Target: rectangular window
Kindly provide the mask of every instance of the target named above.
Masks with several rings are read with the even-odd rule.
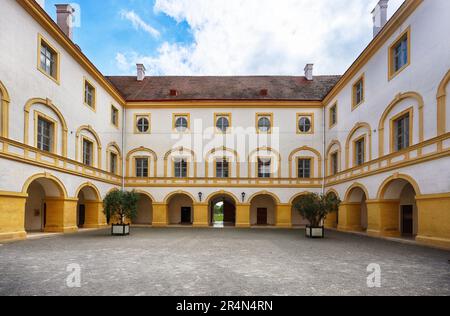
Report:
[[[216,177],[219,178],[228,178],[229,176],[229,162],[225,158],[216,161]]]
[[[113,106],[111,108],[111,122],[114,126],[118,127],[119,125],[119,112],[117,108]]]
[[[136,158],[135,162],[136,166],[136,177],[141,178],[149,177],[148,176],[148,162],[149,162],[148,158]]]
[[[409,28],[390,46],[389,53],[389,79],[391,79],[399,73],[410,64],[410,28]]]
[[[364,88],[364,76],[362,76],[353,86],[353,98],[352,96],[353,102],[352,101],[353,108],[354,108],[361,104],[364,100],[365,95]]]
[[[336,153],[331,154],[331,173],[332,175],[336,175],[339,171],[338,158],[338,152],[334,152]]]
[[[187,161],[183,159],[179,159],[174,161],[174,176],[177,178],[187,178]]]
[[[87,80],[85,78],[84,85],[84,103],[93,109],[95,109],[96,95],[95,89],[93,85]]]
[[[37,143],[37,147],[41,150],[48,152],[51,152],[53,147],[54,131],[54,124],[51,122],[40,117],[38,118]]]
[[[41,35],[39,35],[39,46],[38,69],[50,78],[57,82],[59,81],[59,53],[47,42],[43,39]]]
[[[86,139],[83,139],[83,163],[86,165],[92,166],[93,160],[93,143],[90,141]]]
[[[337,104],[334,104],[330,109],[330,119],[329,117],[330,123],[330,128],[337,124]]]
[[[271,176],[271,159],[258,158],[258,178],[270,178]]]
[[[113,153],[110,153],[110,172],[114,174],[118,174],[117,173],[118,158],[117,154]]]
[[[298,159],[298,178],[307,179],[311,178],[311,159]]]
[[[394,147],[396,151],[399,151],[409,147],[410,145],[410,116],[411,115],[407,114],[394,121]]]
[[[365,160],[365,138],[361,138],[355,142],[355,162],[357,166],[364,164]]]

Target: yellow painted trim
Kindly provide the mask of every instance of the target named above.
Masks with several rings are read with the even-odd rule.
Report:
[[[349,160],[350,154],[349,155],[350,145],[350,141],[351,141],[354,134],[360,129],[364,128],[368,131],[363,136],[368,134],[368,141],[369,139],[368,143],[366,138],[366,146],[365,150],[369,149],[368,154],[368,158],[366,154],[365,161],[371,161],[372,159],[372,130],[370,124],[369,124],[365,122],[358,122],[353,128],[348,135],[346,141],[345,149],[346,151],[346,168],[347,170],[350,166]],[[355,147],[353,147],[354,154],[353,155],[353,166],[356,166],[355,161]],[[354,144],[356,140],[354,140],[353,143]],[[361,138],[360,136],[358,139]]]
[[[76,141],[75,156],[78,161],[83,162],[83,158],[81,148],[82,150],[82,141],[79,136],[81,136],[91,142],[95,145],[97,146],[97,156],[96,154],[97,162],[97,166],[93,165],[96,167],[100,169],[102,168],[102,144],[99,136],[95,130],[89,125],[83,125],[78,128],[76,132]],[[96,140],[93,140],[86,136],[81,134],[82,131],[87,131],[92,134],[95,139]],[[96,159],[95,159],[94,157],[93,161],[94,163]],[[95,151],[94,153],[93,152],[94,156],[95,157]]]
[[[363,156],[363,161],[361,165],[363,165],[367,160],[367,143],[368,145],[367,137],[368,139],[367,134],[364,134],[354,140],[353,141],[353,166],[361,166],[357,164],[357,143],[363,140],[364,142],[364,146],[363,151],[364,149]],[[371,158],[368,159],[371,160]]]
[[[125,101],[120,94],[115,88],[98,70],[82,52],[63,32],[39,4],[35,1],[21,0],[17,0],[17,1],[59,44],[78,62],[80,66],[90,73],[121,105],[125,105]]]
[[[101,195],[99,190],[94,184],[90,182],[86,182],[79,186],[74,196],[75,198],[79,198],[78,197],[81,191],[85,188],[90,188],[94,191],[97,196],[97,199],[93,201],[100,201],[102,200]],[[88,199],[87,201],[89,201]]]
[[[57,154],[58,137],[57,137],[59,129],[58,124],[58,122],[51,117],[46,115],[43,113],[36,110],[34,112],[34,147],[38,148],[38,122],[39,118],[41,118],[46,121],[50,122],[53,126],[53,133],[51,141],[52,141],[52,147],[50,151],[52,153]]]
[[[314,157],[318,159],[318,178],[322,178],[322,157],[321,153],[317,150],[313,148],[307,146],[303,146],[303,147],[298,148],[291,152],[289,156],[289,177],[293,179],[293,168],[292,164],[294,156],[298,153],[302,151],[308,151],[314,153],[316,157]],[[311,174],[315,174],[314,169],[313,169]]]
[[[208,178],[209,176],[209,165],[211,156],[212,156],[217,152],[228,152],[232,154],[235,160],[235,169],[236,167],[235,177],[238,178],[240,177],[240,160],[239,155],[237,151],[226,147],[218,147],[210,150],[205,156],[205,177]],[[229,178],[233,178],[232,174]],[[214,169],[215,171],[215,166]]]
[[[366,201],[370,199],[370,196],[367,189],[363,184],[356,182],[355,182],[347,189],[345,194],[344,203],[352,203],[354,202],[350,202],[350,198],[353,191],[353,190],[357,189],[361,189],[364,193],[366,197]]]
[[[119,129],[120,123],[120,112],[118,108],[113,104],[111,104],[110,123],[115,127],[118,129]],[[113,112],[116,112],[117,114],[116,118],[116,122],[112,122],[112,116]]]
[[[163,204],[168,205],[171,201],[171,199],[177,195],[184,195],[190,198],[191,199],[193,204],[195,204],[197,201],[194,196],[190,193],[182,190],[178,190],[170,193],[164,198],[163,203]]]
[[[438,88],[437,97],[437,124],[438,136],[445,134],[447,129],[446,124],[446,114],[447,110],[446,97],[447,96],[446,89],[450,81],[450,70],[449,70],[444,77],[440,83]]]
[[[251,204],[254,199],[259,196],[265,195],[270,196],[274,199],[275,209],[277,205],[281,204],[281,200],[280,199],[275,193],[269,191],[263,190],[265,191],[260,191],[253,194],[247,199],[248,203],[250,203]]]
[[[156,201],[156,199],[148,192],[144,190],[134,190],[136,193],[144,195],[150,199],[152,203],[152,205],[154,205]]]
[[[450,192],[446,192],[448,193],[429,194],[421,195],[416,195],[416,200],[420,200],[437,199],[450,199]]]
[[[424,128],[423,123],[424,119],[423,114],[424,105],[424,101],[421,95],[415,92],[407,92],[398,94],[395,98],[389,105],[384,112],[381,117],[378,128],[379,132],[379,157],[384,156],[384,136],[385,122],[389,114],[395,107],[398,104],[404,100],[409,98],[414,99],[418,102],[419,120],[419,143],[424,142]]]
[[[328,176],[332,175],[331,174],[331,165],[328,164],[331,163],[331,155],[335,154],[336,152],[338,155],[338,166],[339,170],[336,172],[338,173],[342,170],[341,165],[341,158],[342,148],[341,144],[338,140],[334,140],[328,145],[325,157],[325,174]],[[331,151],[332,149],[335,145],[338,146],[338,149],[332,152]]]
[[[84,77],[83,80],[83,104],[93,111],[96,112],[97,96],[97,90],[95,86],[88,78]],[[93,104],[91,105],[88,104],[86,98],[86,85],[90,87],[93,91]]]
[[[413,187],[415,191],[415,194],[419,196],[421,195],[421,191],[419,186],[415,179],[410,176],[409,175],[397,173],[383,181],[379,188],[377,195],[377,200],[384,200],[384,195],[390,183],[395,180],[402,179],[410,183]]]
[[[216,134],[230,134],[233,126],[232,125],[232,113],[214,113],[214,129]],[[217,127],[217,122],[219,118],[227,118],[229,123],[229,126],[225,132],[224,132],[218,128]]]
[[[296,164],[297,178],[300,179],[311,179],[315,178],[315,167],[314,160],[315,162],[315,157],[311,156],[297,156],[299,157],[296,157],[297,166]],[[300,178],[298,167],[299,160],[310,160],[310,177],[308,178]]]
[[[248,156],[248,169],[247,171],[250,178],[252,177],[251,174],[252,157],[256,154],[261,151],[263,152],[265,151],[269,153],[271,153],[275,155],[278,162],[278,169],[276,170],[274,169],[274,165],[275,164],[271,163],[271,173],[272,177],[275,173],[277,178],[281,178],[281,163],[282,161],[281,154],[277,151],[270,147],[261,147],[254,149]],[[255,161],[253,161],[254,169],[253,176],[254,178],[258,178],[258,159],[261,158],[267,158],[267,156],[263,156],[257,155]],[[270,160],[274,157],[270,156]]]
[[[337,84],[333,88],[323,101],[323,104],[329,104],[342,90],[346,88],[349,83],[371,59],[380,49],[382,49],[391,38],[393,34],[397,31],[408,18],[423,2],[423,0],[406,0],[384,27],[381,31],[372,41],[361,54],[341,78]]]
[[[257,134],[272,134],[273,130],[274,122],[274,114],[272,113],[256,113],[255,118],[255,126]],[[271,126],[270,125],[270,129],[268,132],[264,132],[259,129],[259,120],[265,117],[269,118]]]
[[[329,109],[329,118],[328,116],[329,122],[329,129],[331,129],[337,125],[338,123],[338,102],[336,101]],[[332,110],[334,107],[336,114],[336,121],[333,125],[332,114]]]
[[[365,77],[365,73],[364,73],[356,80],[355,81],[352,86],[352,111],[356,109],[358,107],[365,102],[366,96],[366,90]],[[357,86],[361,81],[362,83],[362,100],[358,103],[357,104],[356,96],[357,90]]]
[[[193,163],[194,167],[194,173],[193,177],[196,178],[197,176],[197,156],[193,150],[186,148],[182,147],[179,147],[172,149],[165,154],[164,159],[164,177],[167,177],[168,173],[168,160],[172,153],[176,153],[177,152],[181,154],[181,153],[188,152],[191,156],[191,163]],[[188,176],[189,178],[189,173]]]
[[[107,145],[106,154],[106,164],[107,170],[111,173],[113,173],[111,169],[110,162],[110,154],[113,153],[117,155],[117,171],[115,174],[122,176],[123,174],[123,159],[121,151],[119,146],[116,142],[112,142]]]
[[[46,39],[43,35],[39,33],[38,36],[37,60],[37,69],[48,78],[50,79],[57,84],[60,85],[60,62],[61,56],[59,51],[51,44],[50,45],[50,41]],[[56,64],[55,62],[56,70],[56,77],[54,77],[46,72],[45,70],[41,68],[40,55],[41,53],[42,43],[45,43],[50,49],[54,51],[54,53],[56,56]]]
[[[3,83],[0,80],[0,98],[1,96],[0,105],[0,112],[1,122],[0,137],[4,137],[8,138],[9,136],[9,111],[10,97],[8,91]]]
[[[288,205],[293,206],[295,200],[300,197],[310,194],[312,193],[308,191],[303,191],[305,192],[301,192],[296,194],[292,197],[291,198],[289,201]]]
[[[388,81],[390,81],[394,78],[411,64],[411,26],[408,26],[406,30],[394,40],[394,42],[389,46],[388,51]],[[407,51],[408,57],[408,62],[403,67],[396,71],[394,69],[395,64],[394,61],[394,48],[401,42],[406,35],[407,37],[407,43],[408,53]]]
[[[231,108],[254,108],[258,109],[265,108],[273,109],[274,107],[279,108],[322,108],[323,106],[321,101],[302,101],[264,100],[182,100],[178,101],[150,101],[142,102],[130,101],[126,103],[126,107],[129,109],[195,109],[199,108],[206,109]]]
[[[62,156],[67,158],[67,139],[68,129],[66,121],[64,117],[57,107],[54,105],[50,99],[31,98],[33,99],[28,100],[24,108],[24,144],[29,146],[29,116],[32,105],[39,104],[46,106],[52,110],[58,117],[62,125]]]
[[[414,120],[414,111],[413,107],[409,107],[411,108],[406,109],[390,119],[390,152],[392,153],[397,151],[395,148],[395,132],[394,134],[395,126],[395,122],[399,119],[407,115],[409,115],[409,145],[411,146],[413,143]]]
[[[296,126],[297,134],[302,135],[313,135],[315,132],[315,113],[297,113],[296,116]],[[309,118],[311,122],[311,128],[309,132],[301,132],[299,126],[299,122],[302,117]]]
[[[152,128],[151,113],[135,113],[134,116],[134,134],[151,134]],[[137,124],[139,119],[141,119],[142,118],[146,118],[148,121],[149,126],[148,131],[144,132],[140,132],[138,129]]]
[[[222,196],[226,196],[230,198],[234,201],[236,207],[240,203],[239,199],[232,193],[227,191],[221,190],[210,194],[205,200],[205,201],[208,205],[217,197]]]
[[[45,172],[46,173],[42,173],[36,174],[30,177],[26,180],[22,189],[22,194],[27,194],[28,189],[31,184],[33,181],[38,179],[43,178],[50,180],[56,184],[56,185],[59,189],[61,194],[59,198],[62,198],[67,199],[68,197],[68,192],[63,183],[63,182],[56,177],[49,173]]]
[[[28,196],[28,194],[25,194],[21,192],[16,192],[4,191],[0,191],[0,197],[12,197],[23,198],[27,198]]]
[[[174,133],[182,134],[189,133],[190,133],[191,127],[191,122],[190,113],[173,113],[172,116],[172,128]],[[187,119],[187,121],[188,125],[186,130],[181,132],[177,130],[176,126],[176,122],[178,118],[182,118],[183,117]]]
[[[154,173],[153,177],[157,177],[157,164],[158,158],[156,153],[152,150],[148,148],[143,147],[139,147],[129,151],[126,157],[126,176],[130,178],[131,174],[129,168],[129,162],[132,155],[137,152],[146,152],[150,154],[153,159],[153,165]],[[134,166],[133,169],[133,173],[136,177],[136,170]],[[149,164],[149,176],[150,174],[150,169],[151,167],[149,162]]]
[[[326,192],[325,195],[327,196],[332,193],[335,194],[336,197],[339,198],[340,198],[340,196],[338,192],[333,188],[329,188]]]

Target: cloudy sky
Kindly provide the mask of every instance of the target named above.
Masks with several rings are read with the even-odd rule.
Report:
[[[371,12],[378,0],[154,0],[78,0],[77,4],[80,9],[80,25],[75,31],[75,41],[104,74],[111,75],[135,74],[135,63],[140,62],[146,64],[149,75],[302,75],[305,63],[315,63],[315,74],[342,74],[362,51],[372,38],[372,23]],[[390,0],[389,17],[391,17],[404,0]],[[54,18],[54,4],[63,2],[59,0],[46,0],[46,10]]]

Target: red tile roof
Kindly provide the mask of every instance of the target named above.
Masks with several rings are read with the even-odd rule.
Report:
[[[164,76],[146,77],[143,82],[137,81],[136,76],[108,76],[107,78],[121,93],[127,101],[159,101],[182,100],[267,100],[302,101],[322,101],[339,80],[341,76],[315,76],[313,81],[308,81],[304,76],[229,76]],[[177,90],[177,96],[171,96],[171,90]],[[260,92],[267,88],[267,96]]]

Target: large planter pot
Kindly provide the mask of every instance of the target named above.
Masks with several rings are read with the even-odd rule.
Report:
[[[307,227],[306,225],[306,237],[311,238],[324,238],[324,226],[314,227],[308,225]]]
[[[128,224],[113,224],[111,230],[112,237],[113,236],[126,236],[130,234],[130,225]]]

